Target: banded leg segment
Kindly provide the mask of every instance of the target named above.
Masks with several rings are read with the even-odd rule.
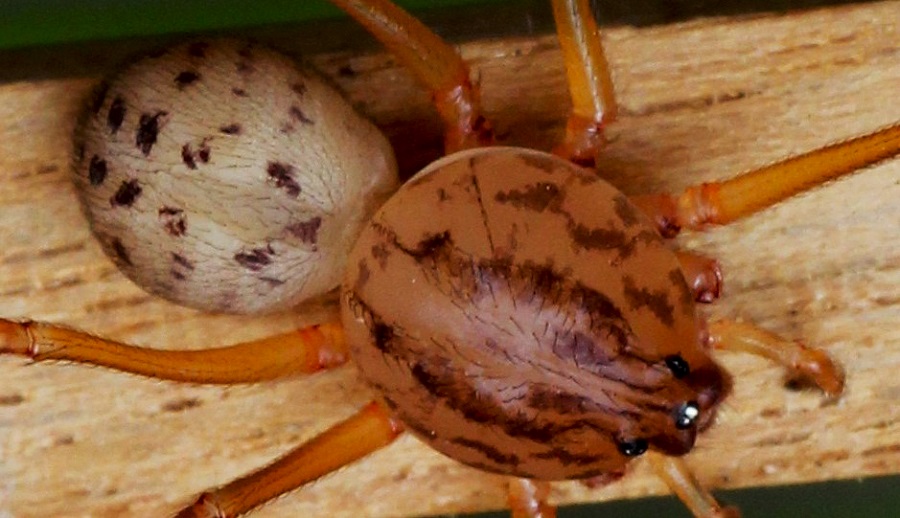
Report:
[[[564,60],[573,109],[568,119],[564,140],[553,152],[581,165],[593,166],[600,148],[605,144],[603,128],[616,119],[617,107],[609,66],[604,53],[599,29],[592,13],[589,0],[553,0],[554,16],[559,40]]]
[[[402,426],[379,404],[373,402],[362,408],[358,413],[290,452],[264,468],[232,482],[218,489],[204,493],[194,504],[178,513],[175,518],[231,518],[242,514],[266,502],[330,473],[390,444],[402,431]]]
[[[802,342],[787,340],[775,334],[747,323],[723,320],[710,323],[708,327],[710,345],[717,349],[740,351],[762,356],[782,365],[794,376],[812,381],[828,395],[834,397],[839,396],[843,390],[844,376],[838,365],[823,351],[806,347]]]
[[[759,211],[802,192],[881,161],[898,155],[900,151],[900,122],[872,133],[834,144],[745,173],[729,180],[692,186],[677,196],[662,194],[639,196],[631,199],[655,221],[662,234],[671,237],[682,228],[699,230],[711,225],[726,224]]]
[[[696,518],[740,518],[740,512],[735,508],[721,506],[715,499],[695,478],[682,458],[669,457],[655,452],[650,452],[648,456],[656,472]]]
[[[149,349],[121,343],[67,328],[36,322],[19,322],[0,319],[0,354],[11,354],[39,361],[57,360],[91,364],[158,379],[205,384],[228,384],[257,382],[286,377],[341,365],[347,361],[348,354],[343,331],[339,324],[325,324],[231,346],[204,350],[180,351]]]
[[[445,149],[448,153],[464,149],[493,144],[493,133],[481,110],[479,90],[470,81],[468,67],[456,50],[431,31],[415,18],[388,0],[330,0],[363,26],[404,64],[431,93],[436,107],[445,125]]]

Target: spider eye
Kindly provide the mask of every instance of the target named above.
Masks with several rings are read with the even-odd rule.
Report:
[[[695,402],[692,401],[681,404],[677,409],[674,417],[676,429],[686,429],[694,425],[700,414],[700,410],[698,404]]]
[[[648,448],[648,444],[646,440],[642,439],[636,439],[629,441],[622,441],[618,443],[618,450],[624,455],[630,457],[636,457],[646,452]]]
[[[679,355],[672,355],[665,358],[665,363],[676,379],[682,379],[690,374],[690,365]]]

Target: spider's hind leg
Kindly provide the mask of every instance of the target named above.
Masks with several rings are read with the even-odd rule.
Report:
[[[456,50],[411,15],[387,0],[332,0],[332,2],[345,11],[385,46],[430,92],[434,103],[445,125],[445,151],[449,153],[463,149],[493,144],[493,133],[490,125],[482,114],[479,89],[470,82],[469,69]]]

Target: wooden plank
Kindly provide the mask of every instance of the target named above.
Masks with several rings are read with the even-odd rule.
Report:
[[[831,352],[846,368],[849,390],[837,404],[827,404],[818,393],[783,391],[780,371],[763,360],[727,353],[721,359],[736,377],[736,389],[714,429],[705,434],[689,458],[701,480],[714,487],[740,487],[900,473],[900,245],[900,161],[894,160],[807,194],[727,228],[681,237],[676,244],[720,257],[726,271],[726,295],[708,313],[751,320],[790,337],[801,337]],[[900,120],[900,2],[893,1],[775,16],[714,19],[647,29],[616,28],[606,34],[623,114],[600,166],[601,173],[628,193],[680,188],[695,182],[718,178]],[[351,366],[305,379],[230,388],[182,386],[69,365],[28,365],[17,359],[1,358],[0,373],[0,515],[22,518],[56,516],[157,516],[169,514],[203,490],[255,468],[359,407],[369,396]],[[325,302],[295,313],[256,318],[201,314],[150,297],[123,279],[91,239],[66,175],[74,113],[94,79],[62,78],[0,84],[0,315],[50,320],[159,348],[195,348],[253,338],[325,318],[334,309]],[[254,516],[400,516],[475,511],[503,506],[502,480],[453,463],[408,437],[362,462],[264,507]],[[485,103],[506,142],[548,149],[560,133],[568,103],[555,38],[544,36],[468,43],[460,47],[484,86]],[[425,96],[385,55],[328,54],[311,60],[390,134],[409,169],[432,156],[440,136]],[[593,491],[574,483],[557,484],[553,497],[558,502],[601,500],[666,492],[644,463],[638,460],[624,481]]]

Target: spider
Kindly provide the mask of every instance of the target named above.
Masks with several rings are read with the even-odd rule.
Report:
[[[433,246],[437,247],[437,242],[436,242],[432,244],[435,245]],[[676,367],[672,367],[673,370],[677,369]]]

